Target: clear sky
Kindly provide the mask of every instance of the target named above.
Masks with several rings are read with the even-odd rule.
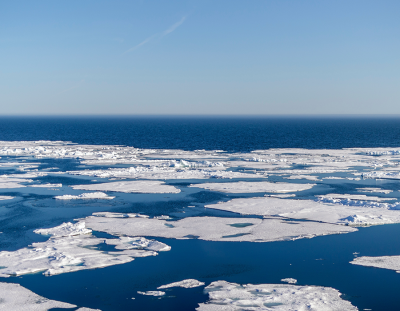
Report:
[[[0,115],[79,114],[271,114],[400,114],[400,1],[374,0],[272,0],[150,0],[146,1],[94,0],[20,0],[18,1],[0,1]]]

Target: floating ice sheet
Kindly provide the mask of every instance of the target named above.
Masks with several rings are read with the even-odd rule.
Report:
[[[180,281],[164,285],[161,286],[156,289],[163,289],[175,287],[192,288],[193,288],[205,285],[205,283],[203,282],[201,282],[195,279],[187,279]]]
[[[56,227],[51,228],[47,229],[38,229],[34,230],[34,233],[45,235],[48,235],[54,237],[65,237],[70,236],[87,234],[91,234],[92,230],[86,228],[85,226],[85,222],[79,222],[74,224],[70,222],[66,223],[64,223]]]
[[[226,192],[231,193],[246,193],[267,192],[280,193],[300,191],[311,189],[316,184],[305,184],[285,183],[281,182],[275,183],[265,181],[263,182],[242,182],[220,183],[210,183],[194,184],[189,187],[194,187],[201,188],[214,191]]]
[[[394,198],[385,198],[373,196],[360,195],[350,194],[337,194],[331,193],[333,194],[319,195],[318,196],[319,198],[326,199],[339,199],[363,201],[375,201],[377,202],[391,200],[396,199]]]
[[[11,311],[45,311],[50,310],[54,308],[59,308],[71,310],[72,308],[77,311],[101,311],[97,309],[81,308],[75,309],[77,306],[72,304],[62,302],[48,299],[44,297],[40,296],[25,288],[18,284],[10,283],[6,283],[0,282],[0,310]]]
[[[356,189],[360,192],[373,193],[381,193],[388,194],[394,191],[392,190],[388,190],[380,188],[368,187],[364,187],[366,188],[358,188]]]
[[[79,223],[78,225],[71,229],[72,225],[68,224],[49,229],[36,230],[37,233],[51,234],[54,236],[45,242],[34,243],[29,247],[10,252],[4,251],[0,252],[0,264],[3,268],[0,271],[0,277],[14,276],[38,272],[42,272],[46,275],[51,275],[87,269],[100,268],[130,262],[136,257],[156,256],[158,251],[167,251],[171,248],[166,244],[141,237],[124,237],[117,239],[109,239],[97,238],[89,234],[81,235],[71,235],[74,233],[82,232],[89,233],[82,228],[83,223]],[[106,252],[99,249],[99,245],[115,245],[115,251]]]
[[[297,283],[297,280],[293,278],[285,278],[280,280],[283,282],[287,282],[285,283],[293,284]]]
[[[15,198],[16,197],[8,196],[0,196],[0,201],[3,200],[10,200]]]
[[[109,196],[106,194],[102,192],[94,192],[92,193],[85,193],[78,195],[68,195],[56,196],[53,198],[60,200],[65,200],[84,199],[112,199],[116,198],[113,196]]]
[[[62,184],[61,183],[57,184],[53,184],[47,183],[49,184],[40,184],[30,185],[30,187],[36,187],[51,188],[58,188],[62,187]]]
[[[315,221],[330,223],[354,225],[355,226],[374,225],[390,223],[400,223],[400,218],[399,203],[392,204],[369,201],[359,201],[355,200],[326,198],[321,199],[317,202],[313,200],[282,199],[271,197],[263,197],[259,198],[255,198],[235,199],[218,204],[206,205],[206,207],[221,210],[247,215],[276,216],[294,219],[305,219]]]
[[[113,235],[146,236],[185,239],[195,238],[213,241],[240,241],[265,242],[287,240],[294,240],[304,238],[310,238],[322,235],[345,233],[356,231],[356,229],[346,226],[306,221],[300,222],[290,222],[277,219],[235,218],[209,217],[190,217],[175,221],[169,221],[161,219],[138,218],[109,218],[90,216],[85,219],[87,227],[97,231],[106,232]]]
[[[400,273],[400,256],[375,256],[377,257],[361,256],[363,257],[358,257],[354,259],[354,260],[350,262],[352,264],[364,266],[394,270],[398,273]]]
[[[304,286],[276,284],[264,284],[252,285],[254,284],[241,285],[224,281],[215,281],[205,288],[205,293],[208,293],[210,299],[205,303],[200,303],[196,310],[200,311],[233,310],[272,310],[283,311],[302,310],[325,311],[344,311],[359,310],[349,302],[340,298],[341,293],[337,290],[329,287],[311,286]]]
[[[72,186],[73,189],[84,190],[109,191],[121,192],[130,193],[179,193],[181,189],[178,189],[173,186],[167,185],[163,182],[159,181],[147,181],[138,180],[136,181],[128,181],[114,182],[104,183],[85,185],[80,185]]]

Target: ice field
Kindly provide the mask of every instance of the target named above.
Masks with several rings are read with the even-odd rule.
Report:
[[[381,227],[400,223],[400,150],[395,148],[295,149],[271,149],[248,152],[227,152],[220,150],[145,149],[111,145],[87,145],[61,141],[1,141],[0,146],[0,273],[1,278],[0,310],[31,310],[32,303],[40,310],[59,308],[74,310],[123,310],[128,306],[142,305],[151,300],[159,308],[165,304],[170,306],[180,299],[174,291],[195,291],[190,302],[197,310],[360,310],[367,309],[369,301],[354,300],[335,286],[335,278],[325,280],[327,285],[313,284],[295,275],[282,275],[273,282],[255,277],[246,280],[246,273],[235,280],[235,272],[219,275],[214,264],[219,252],[211,252],[202,263],[201,271],[209,271],[201,277],[194,272],[179,273],[169,281],[167,276],[154,279],[154,273],[163,267],[168,252],[173,256],[186,251],[179,243],[181,239],[191,247],[221,243],[222,247],[243,249],[241,258],[250,264],[254,259],[245,249],[290,243],[295,247],[311,239],[323,244],[331,236],[342,235],[341,240],[351,240],[354,234],[366,232],[373,226]],[[131,289],[132,297],[121,306],[82,299],[79,303],[65,296],[62,300],[52,299],[61,295],[41,290],[36,293],[35,286],[24,287],[23,283],[40,277],[39,283],[65,275],[77,276],[81,273],[107,273],[111,267],[144,267],[142,276]],[[370,269],[369,267],[400,271],[400,254],[389,253],[374,256],[356,252],[346,262],[346,269]],[[279,260],[279,254],[269,253],[270,260]],[[300,259],[298,253],[293,254],[293,264]],[[146,272],[153,281],[146,281]],[[69,289],[74,287],[69,280]]]

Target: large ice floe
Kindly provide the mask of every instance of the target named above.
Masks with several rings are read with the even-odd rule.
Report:
[[[196,310],[200,311],[235,310],[266,310],[289,311],[296,310],[327,311],[359,310],[349,302],[340,298],[341,294],[338,290],[329,287],[311,286],[303,286],[284,284],[260,284],[256,285],[252,284],[243,285],[221,281],[216,281],[207,286],[204,291],[209,294],[209,300],[205,303],[200,303]]]
[[[363,257],[358,257],[354,259],[354,260],[350,262],[351,264],[371,267],[387,269],[394,270],[398,273],[400,273],[400,256],[361,256]]]
[[[77,307],[76,305],[48,299],[38,295],[27,289],[18,284],[0,282],[0,310],[9,311],[44,311],[51,310],[57,308],[69,310],[84,311],[101,311],[97,309],[84,308],[84,307],[76,309]]]
[[[113,213],[112,217],[105,212],[100,215],[90,216],[85,219],[87,227],[97,231],[106,232],[113,235],[146,236],[185,239],[195,238],[212,241],[241,241],[266,242],[288,240],[293,240],[331,234],[348,233],[357,230],[347,226],[306,221],[299,222],[276,219],[242,218],[202,217],[190,217],[175,221],[171,221],[163,219],[140,217],[122,217]]]
[[[264,192],[281,193],[301,191],[311,189],[316,184],[305,184],[285,183],[281,182],[275,183],[265,181],[263,182],[241,182],[219,183],[210,183],[194,184],[190,186],[215,191],[231,193],[249,193]]]
[[[347,199],[336,199],[328,196],[321,198],[317,201],[309,200],[282,199],[271,197],[236,199],[217,204],[206,205],[207,208],[222,210],[245,215],[253,215],[283,217],[293,219],[304,219],[321,222],[339,224],[344,224],[357,226],[370,225],[374,225],[390,223],[400,223],[400,207],[399,203],[385,203],[370,201],[362,201]]]
[[[136,180],[134,181],[126,181],[103,183],[94,184],[86,185],[78,185],[72,186],[73,189],[82,190],[110,191],[118,192],[133,193],[179,193],[181,190],[173,186],[167,185],[163,182],[159,181],[148,181]]]
[[[75,224],[67,223],[61,225],[53,228],[35,230],[35,233],[52,236],[47,242],[34,243],[28,247],[11,252],[5,251],[0,252],[0,276],[5,277],[14,276],[38,272],[42,272],[47,276],[63,273],[87,269],[100,268],[129,262],[138,257],[156,256],[158,251],[169,251],[170,247],[163,243],[141,237],[123,237],[116,239],[111,239],[97,238],[91,234],[91,230],[85,228],[83,221]],[[105,251],[100,250],[102,245],[107,245],[114,246],[115,250]]]

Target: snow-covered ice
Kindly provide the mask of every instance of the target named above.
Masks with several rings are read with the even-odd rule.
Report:
[[[392,190],[388,190],[380,188],[370,187],[366,187],[364,188],[358,188],[356,189],[360,192],[373,193],[381,193],[388,194],[394,191]]]
[[[231,193],[246,193],[267,192],[280,193],[300,191],[311,189],[316,184],[307,184],[285,183],[281,182],[275,183],[265,181],[263,182],[242,182],[220,183],[208,183],[194,184],[189,187],[194,187],[201,188],[214,191],[226,192]]]
[[[158,251],[167,251],[171,249],[168,245],[141,237],[122,237],[118,239],[111,239],[97,238],[89,234],[84,227],[84,223],[80,222],[75,227],[70,224],[63,225],[50,229],[35,230],[38,233],[51,234],[52,236],[48,241],[44,242],[34,243],[28,247],[9,252],[5,251],[0,252],[0,264],[3,268],[0,271],[0,276],[4,277],[20,275],[38,272],[42,272],[46,275],[51,275],[88,269],[100,268],[113,265],[126,263],[132,261],[136,257],[156,256]],[[116,250],[107,252],[98,250],[96,246],[101,244],[114,245]],[[86,233],[81,235],[72,235],[79,232]]]
[[[112,199],[116,198],[113,196],[109,196],[106,194],[102,192],[94,192],[92,193],[85,193],[78,195],[68,195],[56,196],[53,198],[60,200],[65,200],[84,199]]]
[[[45,184],[38,184],[30,185],[30,187],[35,187],[50,188],[58,188],[62,187],[62,184],[60,183],[56,184],[52,184],[49,183]]]
[[[318,201],[310,200],[281,199],[272,197],[259,197],[253,198],[235,199],[222,203],[207,205],[205,207],[237,213],[244,215],[256,215],[281,217],[293,219],[305,219],[314,221],[338,224],[345,224],[357,226],[385,224],[390,223],[400,223],[400,211],[397,211],[400,207],[399,203],[393,203],[393,204],[369,201],[361,201],[345,199],[322,198]]]
[[[293,284],[297,283],[297,280],[293,278],[285,278],[280,280],[283,282],[287,282],[285,283]]]
[[[77,311],[101,311],[97,309],[82,308],[75,309],[77,306],[72,304],[66,303],[59,301],[51,300],[44,297],[40,296],[25,288],[18,284],[0,282],[0,310],[9,311],[44,311],[51,310],[57,308],[66,309],[71,310],[72,308]]]
[[[137,291],[137,293],[142,295],[153,296],[158,297],[166,295],[164,291],[148,291],[144,292],[140,291]]]
[[[340,298],[341,294],[338,290],[329,287],[313,286],[303,286],[284,284],[262,284],[254,285],[252,284],[242,285],[234,283],[229,283],[225,281],[216,281],[207,286],[204,291],[209,294],[209,300],[205,303],[200,303],[196,310],[201,311],[232,310],[270,310],[285,311],[302,310],[325,311],[359,310],[348,301]]]
[[[158,289],[163,289],[175,287],[192,288],[193,288],[205,285],[205,283],[203,282],[201,282],[195,279],[187,279],[180,281],[171,283],[169,284],[163,285],[157,288]]]
[[[15,198],[16,197],[8,196],[0,196],[0,201],[3,200],[10,200]]]
[[[354,259],[354,260],[350,262],[352,264],[371,267],[387,269],[394,270],[398,273],[400,273],[400,256],[362,256],[363,257],[358,257]]]
[[[65,237],[70,236],[87,234],[91,234],[92,230],[86,228],[85,226],[85,222],[79,222],[74,224],[70,222],[66,223],[64,223],[56,227],[51,228],[47,229],[38,229],[34,230],[35,233],[44,235],[48,235],[54,237]]]
[[[166,185],[164,182],[158,181],[147,181],[138,180],[136,181],[126,181],[103,183],[94,184],[86,185],[80,185],[72,186],[73,189],[82,190],[108,191],[120,192],[131,193],[179,193],[180,189],[170,185]]]
[[[214,241],[241,241],[266,242],[288,240],[294,240],[304,238],[310,238],[322,235],[345,233],[357,231],[353,227],[323,223],[306,221],[298,222],[290,222],[279,219],[235,218],[209,217],[189,217],[181,219],[177,221],[169,221],[161,219],[152,219],[139,217],[133,218],[109,218],[90,216],[85,219],[87,227],[93,230],[105,232],[114,235],[143,236],[163,237],[167,238],[186,239],[195,237],[199,239]]]

